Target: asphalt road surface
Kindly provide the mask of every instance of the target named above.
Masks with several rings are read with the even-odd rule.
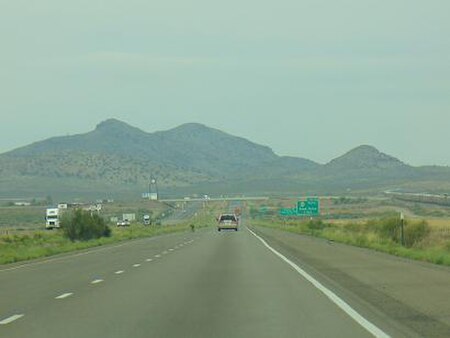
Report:
[[[203,202],[194,201],[194,202],[184,202],[184,208],[180,208],[172,209],[172,214],[171,214],[162,220],[162,224],[167,225],[172,225],[183,221],[187,221],[195,216],[198,211],[203,207]]]
[[[331,288],[315,279],[289,258],[282,255],[243,225],[238,232],[218,232],[212,227],[192,233],[176,234],[134,241],[30,263],[0,268],[0,337],[16,338],[86,337],[134,337],[247,337],[387,337],[414,336],[401,323],[385,320],[384,314],[367,304],[352,298],[344,299]]]

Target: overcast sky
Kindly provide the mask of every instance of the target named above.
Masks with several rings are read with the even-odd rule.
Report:
[[[446,0],[231,0],[225,1],[203,0],[82,0],[72,1],[50,0],[0,0],[0,152],[54,136],[88,132],[104,119],[115,117],[149,132],[172,128],[187,122],[199,122],[271,147],[278,154],[304,157],[323,163],[361,144],[370,144],[412,165],[435,164],[450,165],[450,1]]]

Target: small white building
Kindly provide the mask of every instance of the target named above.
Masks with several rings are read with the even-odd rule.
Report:
[[[29,206],[32,204],[29,202],[14,202],[14,205],[17,206]]]

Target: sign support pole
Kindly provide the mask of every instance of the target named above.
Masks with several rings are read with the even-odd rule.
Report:
[[[401,237],[401,245],[404,246],[405,246],[404,237],[404,216],[402,212],[400,215]]]

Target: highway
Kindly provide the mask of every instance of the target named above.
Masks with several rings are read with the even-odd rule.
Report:
[[[167,225],[172,225],[180,222],[187,221],[195,216],[198,211],[202,208],[205,201],[195,201],[193,202],[185,203],[184,208],[173,208],[172,213],[162,220],[162,224]]]
[[[282,236],[262,229],[249,229],[243,224],[238,232],[218,232],[212,227],[197,231],[138,240],[33,262],[0,268],[0,337],[17,338],[86,337],[225,337],[420,337],[444,337],[446,330],[445,318],[438,322],[432,320],[429,334],[425,335],[399,318],[387,318],[390,310],[375,306],[352,290],[359,287],[358,280],[333,286],[322,272],[311,267],[308,256],[305,264],[289,246],[291,240],[305,240],[291,237],[283,245]],[[342,256],[345,248],[320,242],[314,248],[314,242],[306,238],[305,246],[313,251],[327,245],[337,258]],[[443,291],[448,290],[448,284],[444,285],[450,275],[448,270],[437,269]],[[341,263],[343,269],[358,266],[360,274],[366,273],[355,257],[352,262]],[[390,259],[381,255],[379,259]]]

